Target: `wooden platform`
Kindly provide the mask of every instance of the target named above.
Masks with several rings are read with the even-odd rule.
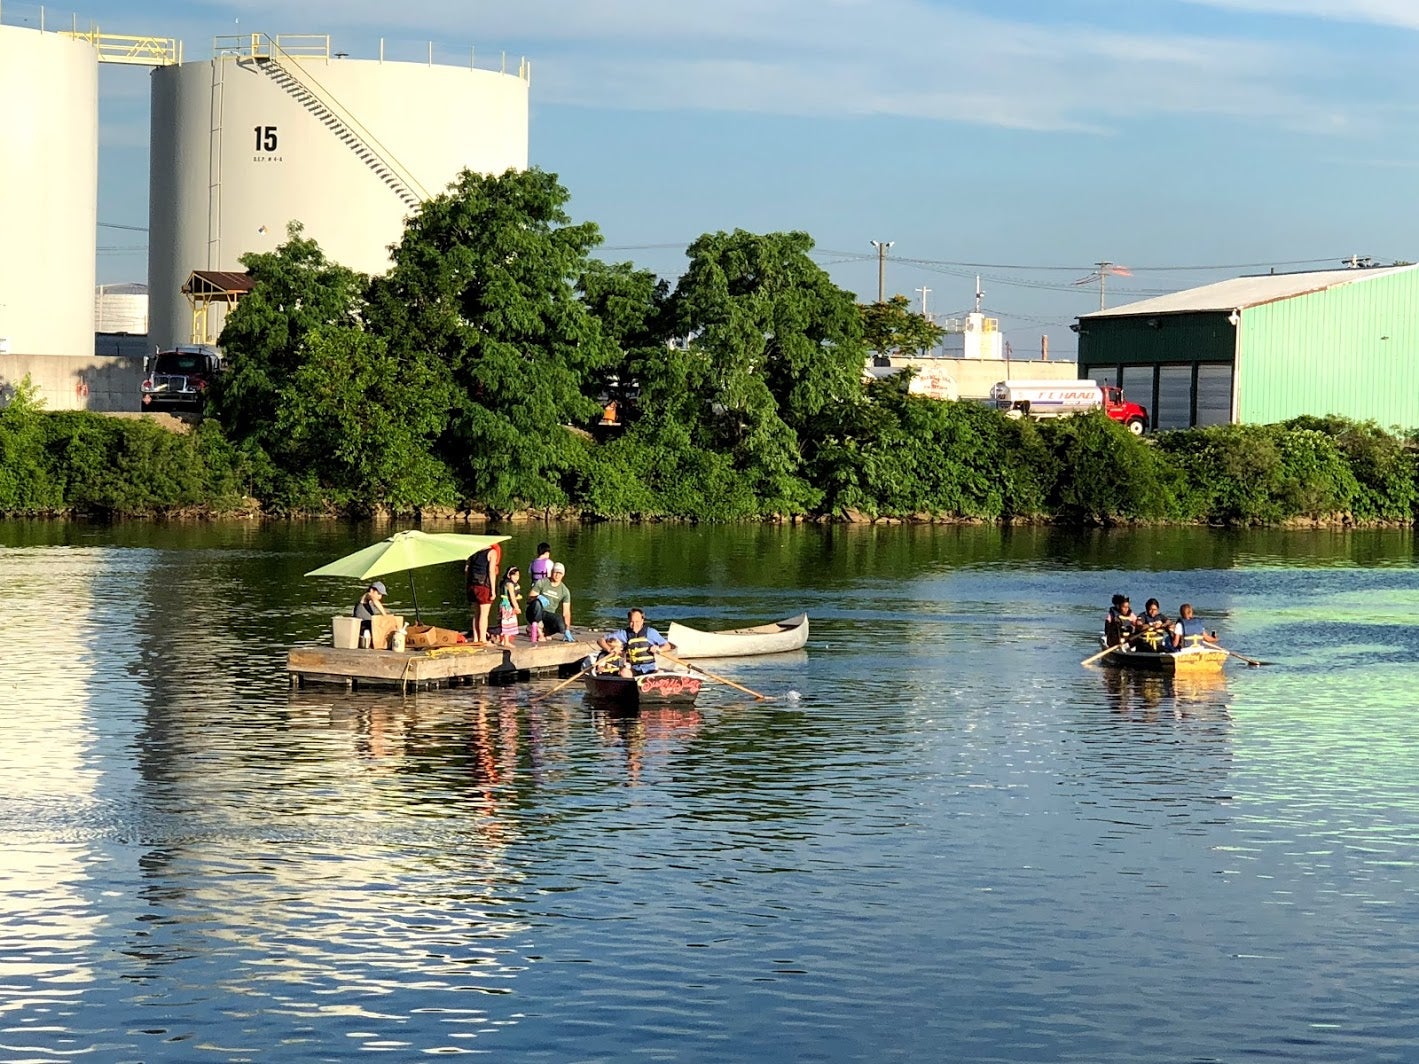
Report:
[[[557,637],[531,645],[521,638],[514,647],[459,647],[403,652],[311,646],[294,647],[288,651],[287,669],[292,687],[314,684],[333,684],[349,688],[373,686],[419,689],[477,683],[512,683],[539,674],[574,675],[587,655],[599,652],[593,642],[567,642]]]

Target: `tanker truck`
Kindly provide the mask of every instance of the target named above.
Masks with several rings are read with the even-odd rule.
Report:
[[[1142,435],[1149,428],[1149,416],[1145,408],[1126,399],[1121,387],[1110,385],[1099,386],[1094,380],[1008,380],[996,383],[991,390],[991,399],[995,407],[1012,417],[1047,418],[1101,410],[1109,417],[1124,424],[1135,435]]]

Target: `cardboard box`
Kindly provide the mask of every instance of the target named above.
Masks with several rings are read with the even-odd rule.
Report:
[[[360,620],[352,616],[336,616],[332,618],[333,646],[340,649],[357,649],[359,645],[359,636],[361,628]]]
[[[386,650],[390,649],[390,639],[394,631],[404,624],[402,616],[388,615],[379,615],[371,619],[372,645],[373,649]]]

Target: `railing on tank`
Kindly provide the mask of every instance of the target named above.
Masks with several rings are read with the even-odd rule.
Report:
[[[330,35],[298,34],[271,35],[259,33],[216,36],[213,40],[213,57],[231,57],[251,59],[268,59],[277,58],[281,55],[298,58],[330,59]]]
[[[96,26],[85,31],[75,28],[65,31],[61,31],[60,35],[89,43],[97,49],[99,62],[106,63],[151,66],[177,65],[182,62],[181,42],[174,39],[148,36],[101,33]]]
[[[432,197],[408,168],[402,164],[382,142],[311,73],[308,59],[330,59],[328,36],[306,35],[271,35],[254,33],[235,37],[214,37],[214,55],[235,56],[239,62],[246,61],[268,62],[283,70],[315,97],[334,117],[367,146],[417,200],[426,201]],[[300,51],[292,52],[283,46],[288,40]]]

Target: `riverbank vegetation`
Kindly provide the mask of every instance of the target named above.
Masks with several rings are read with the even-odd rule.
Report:
[[[454,512],[684,520],[885,518],[1093,523],[1172,521],[1248,525],[1298,521],[1412,522],[1419,499],[1413,438],[1334,418],[1300,418],[1278,425],[1213,427],[1137,438],[1101,414],[1046,421],[1012,420],[976,402],[945,402],[906,393],[906,375],[864,384],[861,373],[871,351],[920,350],[939,336],[903,299],[861,307],[811,259],[812,239],[803,233],[710,233],[688,246],[686,270],[674,285],[632,265],[594,259],[599,231],[567,214],[568,194],[551,174],[532,169],[491,178],[467,173],[412,217],[384,275],[372,279],[333,262],[295,225],[279,249],[243,258],[256,283],[228,318],[221,340],[230,368],[213,389],[208,417],[194,434],[176,435],[144,421],[42,411],[24,388],[0,414],[0,512],[142,514],[260,508],[269,514]]]

